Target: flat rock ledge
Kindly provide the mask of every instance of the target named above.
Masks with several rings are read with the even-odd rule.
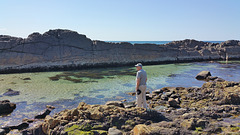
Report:
[[[104,67],[124,65],[132,65],[138,62],[142,62],[144,64],[150,64],[171,63],[184,62],[229,59],[240,59],[240,41],[236,40],[231,40],[220,43],[212,43],[193,40],[188,39],[180,41],[174,41],[163,45],[149,44],[133,44],[126,42],[116,43],[112,43],[90,39],[85,36],[74,31],[61,29],[57,29],[53,30],[50,30],[42,34],[36,32],[31,34],[26,38],[15,37],[4,35],[0,35],[0,73],[32,72],[41,71],[70,70],[93,67]]]
[[[158,134],[171,135],[198,134],[237,134],[240,130],[240,86],[239,82],[232,82],[226,81],[222,82],[214,81],[204,83],[202,87],[198,88],[192,87],[188,88],[180,87],[165,87],[147,94],[148,99],[149,109],[134,107],[124,108],[125,104],[118,101],[107,102],[105,105],[90,105],[83,102],[79,103],[78,107],[70,110],[64,110],[51,116],[47,115],[43,123],[34,128],[27,129],[23,131],[23,134],[28,135],[46,134],[59,135],[75,134],[100,135],[115,134],[120,135],[124,134],[129,135],[154,135]]]

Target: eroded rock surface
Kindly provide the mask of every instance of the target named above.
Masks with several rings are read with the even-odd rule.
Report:
[[[173,62],[189,61],[204,60],[221,59],[230,58],[228,59],[240,58],[240,41],[232,40],[220,43],[210,43],[187,39],[182,41],[174,41],[163,45],[149,44],[133,44],[125,42],[119,43],[110,43],[102,41],[95,41],[88,38],[84,35],[79,34],[74,31],[59,29],[49,30],[43,34],[37,33],[30,34],[27,38],[20,38],[3,35],[0,35],[0,69],[1,73],[18,72],[44,71],[49,70],[67,70],[77,68],[82,68],[88,66],[92,67],[95,66],[108,66],[128,64],[139,62],[150,63]]]
[[[34,134],[37,132],[42,132],[45,134],[58,134],[62,135],[69,134],[84,134],[103,135],[107,134],[148,135],[162,134],[171,135],[198,134],[237,134],[240,129],[239,125],[240,115],[240,84],[237,82],[232,82],[226,81],[222,82],[216,81],[204,83],[202,87],[198,88],[192,87],[188,88],[180,87],[166,87],[156,90],[149,94],[153,97],[147,100],[150,109],[139,108],[132,106],[127,106],[119,101],[112,101],[108,102],[104,105],[89,105],[83,102],[80,103],[77,108],[74,108],[70,110],[64,110],[51,116],[48,115],[43,122],[38,127],[30,129],[24,131],[24,133]]]

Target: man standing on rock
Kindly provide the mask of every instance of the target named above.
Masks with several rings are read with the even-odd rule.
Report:
[[[146,87],[147,77],[147,73],[142,69],[142,65],[143,64],[139,63],[136,65],[135,66],[137,70],[136,79],[136,93],[137,107],[140,107],[147,108],[146,97]]]

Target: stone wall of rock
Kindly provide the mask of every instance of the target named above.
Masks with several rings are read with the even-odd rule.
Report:
[[[77,32],[68,30],[57,29],[55,30],[50,30],[44,34],[36,33],[31,34],[26,38],[20,38],[3,35],[0,35],[0,73],[21,72],[41,71],[52,70],[65,70],[77,68],[100,66],[112,66],[118,64],[132,64],[137,62],[150,63],[182,62],[183,61],[195,61],[219,59],[224,59],[227,57],[230,59],[240,59],[240,41],[232,40],[220,43],[211,43],[193,40],[174,41],[163,45],[149,44],[133,44],[125,42],[119,43],[111,43],[100,41],[95,41],[88,38],[84,35],[78,34]]]

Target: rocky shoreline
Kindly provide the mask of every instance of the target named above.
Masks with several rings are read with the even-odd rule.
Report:
[[[31,34],[26,38],[21,38],[4,35],[0,35],[0,73],[10,73],[33,72],[45,71],[68,70],[72,70],[95,67],[110,67],[117,66],[132,65],[137,62],[141,62],[145,64],[152,64],[173,63],[197,61],[235,59],[240,59],[240,41],[235,40],[231,40],[220,43],[212,43],[193,40],[188,39],[180,41],[174,41],[163,45],[149,44],[132,44],[127,42],[117,43],[112,43],[90,39],[85,36],[70,30],[57,29],[55,30],[50,30],[42,34],[36,32]]]
[[[35,120],[23,120],[23,123],[17,126],[12,126],[16,129],[20,129],[23,135],[42,135],[46,134],[57,135],[77,134],[96,135],[152,135],[159,134],[174,135],[197,134],[239,134],[240,130],[240,82],[232,82],[226,81],[217,77],[211,77],[211,72],[203,71],[195,77],[203,76],[208,81],[200,87],[165,87],[148,93],[146,96],[149,107],[149,109],[135,107],[135,102],[119,101],[109,101],[104,105],[90,105],[83,102],[79,103],[78,108],[68,109],[64,110],[51,116],[48,114],[52,111],[46,108],[45,112],[35,117]],[[37,121],[36,119],[43,119],[43,121],[31,128],[27,128],[27,124]],[[12,128],[7,127],[0,129],[0,131],[6,129],[11,130]],[[55,107],[47,107],[51,109]]]

